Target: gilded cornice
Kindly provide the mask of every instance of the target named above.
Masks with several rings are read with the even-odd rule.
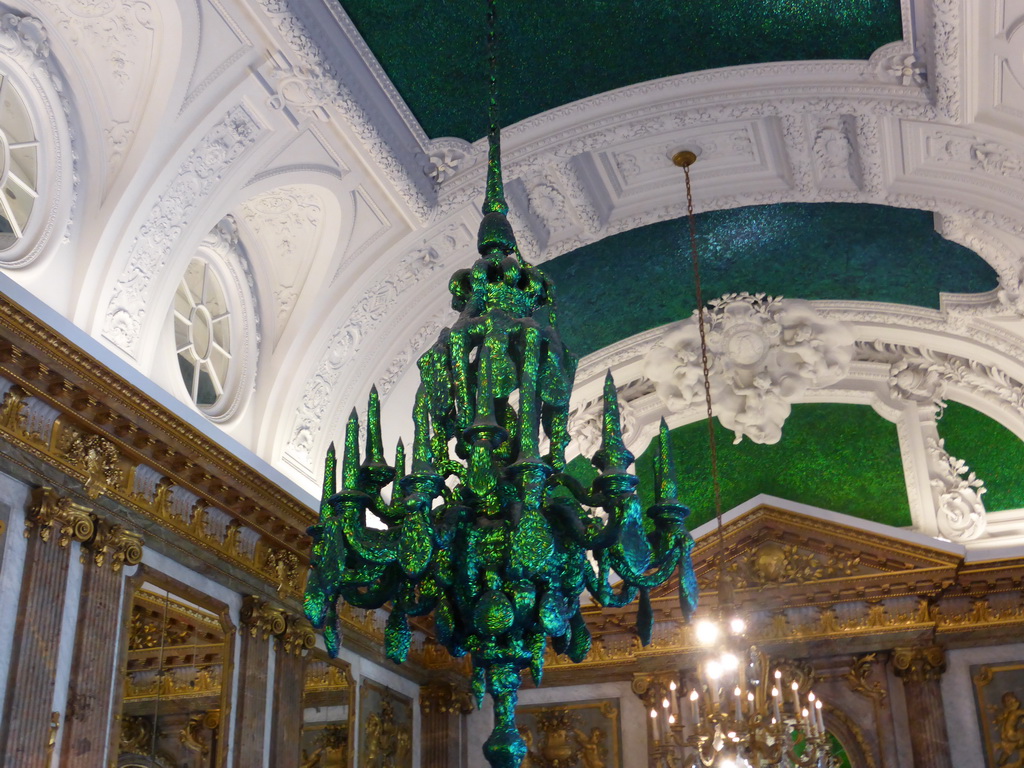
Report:
[[[139,513],[202,550],[274,586],[283,598],[297,598],[302,594],[307,566],[308,539],[304,531],[315,519],[304,505],[186,422],[118,376],[5,297],[0,299],[0,390],[5,393],[0,404],[0,437],[81,482],[85,493],[93,499],[102,494]]]

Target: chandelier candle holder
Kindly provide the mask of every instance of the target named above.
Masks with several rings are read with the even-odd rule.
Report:
[[[487,692],[494,702],[495,724],[483,751],[494,768],[517,768],[527,751],[514,720],[522,670],[529,668],[536,684],[541,682],[546,645],[580,663],[588,654],[591,640],[579,604],[584,588],[602,606],[622,607],[638,599],[637,630],[643,645],[650,641],[654,618],[649,593],[678,570],[681,611],[687,618],[696,607],[697,588],[691,560],[693,541],[684,524],[689,510],[679,502],[667,427],[662,423],[655,466],[655,503],[644,511],[637,493],[638,478],[628,470],[635,459],[623,442],[616,389],[609,373],[604,389],[603,442],[591,461],[600,473],[588,488],[565,472],[570,400],[577,360],[565,350],[557,330],[553,285],[539,270],[522,260],[508,219],[502,179],[494,78],[494,0],[488,6],[491,89],[488,170],[478,243],[479,260],[454,274],[449,287],[459,318],[418,361],[421,383],[414,405],[411,469],[400,441],[392,464],[384,457],[378,393],[372,389],[367,410],[365,453],[359,451],[360,421],[354,410],[347,423],[338,489],[334,446],[327,452],[319,523],[312,527],[312,566],[305,597],[306,616],[322,632],[330,655],[339,651],[338,601],[364,609],[389,608],[384,641],[386,655],[395,662],[405,661],[413,635],[408,618],[433,614],[435,638],[454,658],[470,654],[473,667],[472,687],[479,706]],[[367,525],[368,511],[384,524],[383,530]],[[541,455],[541,434],[547,438],[547,452]]]
[[[773,665],[765,652],[744,642],[745,622],[737,616],[725,621],[700,620],[694,628],[698,642],[709,649],[693,670],[670,682],[658,706],[649,709],[658,758],[666,766],[721,768],[829,768],[833,765],[829,737],[824,725],[822,700],[809,689],[809,678],[786,664]]]

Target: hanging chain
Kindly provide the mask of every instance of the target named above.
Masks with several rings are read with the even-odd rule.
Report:
[[[716,439],[713,422],[713,415],[705,321],[705,314],[700,273],[692,190],[689,170],[689,166],[695,158],[691,158],[690,163],[681,164],[684,172],[687,200],[687,211],[694,283],[694,291],[697,308],[700,345],[710,450],[711,468],[719,549],[716,577],[716,590],[720,590],[724,568],[725,550]]]
[[[487,50],[489,70],[488,82],[489,88],[488,114],[489,120],[489,132],[492,136],[498,132],[498,98],[497,79],[496,4],[496,0],[487,0]]]

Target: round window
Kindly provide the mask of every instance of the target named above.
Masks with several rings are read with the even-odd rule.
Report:
[[[231,316],[223,287],[214,270],[206,260],[193,258],[175,294],[174,305],[174,333],[179,366],[184,383],[193,401],[203,410],[213,408],[224,394],[231,364]]]
[[[22,236],[38,194],[38,141],[25,103],[8,77],[0,75],[0,250],[6,250],[15,244]]]

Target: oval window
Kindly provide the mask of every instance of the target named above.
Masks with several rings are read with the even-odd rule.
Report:
[[[182,378],[192,400],[203,410],[215,407],[225,393],[232,361],[231,332],[231,314],[223,287],[215,271],[206,260],[193,259],[176,291],[174,301],[174,324],[175,344]]]

